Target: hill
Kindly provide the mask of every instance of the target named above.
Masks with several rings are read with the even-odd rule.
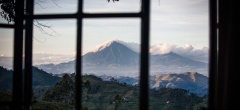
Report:
[[[187,90],[200,96],[202,96],[208,94],[208,77],[205,76],[196,72],[187,72],[183,73],[175,74],[177,73],[171,73],[155,75],[150,75],[149,82],[150,85],[149,85],[151,89],[170,88],[179,88]],[[139,85],[139,77],[120,76],[114,76],[100,75],[102,76],[97,76],[100,77],[102,80],[107,81],[111,81],[111,79],[114,79],[121,83],[125,83],[129,85]]]
[[[90,110],[107,110],[111,109],[111,110],[115,109],[120,110],[137,110],[139,105],[138,99],[139,95],[139,90],[138,86],[127,85],[124,83],[120,83],[115,80],[109,81],[104,81],[96,76],[90,75],[84,75],[82,79],[82,100],[83,108]],[[201,103],[205,103],[204,97],[200,97],[186,90],[177,88],[161,88],[158,90],[150,89],[150,109],[155,110],[179,110],[196,109]],[[43,101],[45,102],[69,104],[73,108],[74,96],[74,82],[73,77],[66,74],[60,82],[56,84],[53,90],[47,92],[43,97]]]
[[[37,68],[38,67],[32,67],[33,78],[33,82],[32,83],[34,87],[43,86],[45,86],[50,87],[56,85],[54,84],[62,79],[56,76],[53,76],[50,74],[42,70]],[[9,91],[13,90],[12,89],[13,72],[12,70],[7,70],[6,68],[0,67],[0,90]]]

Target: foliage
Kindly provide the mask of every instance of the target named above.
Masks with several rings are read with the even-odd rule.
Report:
[[[2,91],[0,91],[0,102],[9,101],[13,100],[12,99],[11,93],[6,92]],[[0,110],[9,110],[11,109],[7,106],[0,106]]]
[[[9,22],[7,23],[12,22],[14,21],[15,13],[15,9],[14,11],[15,5],[15,0],[0,0],[0,9],[1,7],[0,14],[1,16]]]
[[[121,100],[122,100],[121,96],[118,94],[117,94],[114,99],[115,105],[115,110],[117,110],[121,104]]]
[[[54,102],[58,102],[65,103],[73,105],[74,103],[74,85],[73,81],[69,75],[67,74],[65,74],[60,82],[55,85],[53,90],[51,91],[47,91],[43,97],[42,100],[45,101]]]
[[[33,82],[32,83],[33,87],[38,87],[42,86],[51,87],[55,85],[55,84],[61,80],[62,79],[56,76],[53,76],[50,74],[46,72],[35,67],[32,67],[33,78],[32,79]],[[12,91],[13,72],[12,70],[7,70],[6,68],[0,67],[0,90],[8,91]]]
[[[13,71],[11,70],[7,70],[7,69],[0,66],[0,90],[7,91],[11,91],[12,89],[12,87],[13,75],[12,76]]]
[[[139,90],[138,86],[127,85],[114,80],[110,81],[104,81],[97,77],[93,75],[82,75],[82,108],[84,110],[133,110],[138,109],[139,103],[138,99],[139,97]],[[75,79],[75,75],[73,74],[69,75],[65,74],[62,78],[60,82],[55,83],[55,86],[46,86],[46,83],[38,83],[38,86],[34,86],[33,93],[34,91],[33,98],[37,97],[38,101],[33,102],[33,109],[65,109],[63,110],[73,109],[74,105]],[[207,96],[201,97],[186,90],[178,88],[161,88],[158,90],[153,89],[149,90],[149,109],[152,110],[199,110],[207,107],[207,102],[208,98]],[[38,74],[40,79],[47,82],[48,78],[46,73],[41,70],[35,68],[32,70]],[[11,70],[7,70],[1,67],[0,70],[0,79],[10,77],[12,72]],[[10,100],[11,94],[4,92],[0,92],[1,100]],[[5,81],[1,83],[6,84]],[[48,83],[52,83],[49,80]],[[40,74],[45,74],[43,75],[39,75]],[[45,85],[44,87],[41,84]]]
[[[50,74],[42,70],[37,68],[38,67],[32,67],[33,79],[33,86],[53,86],[57,83],[55,82],[58,82],[62,79],[56,76],[53,76]]]
[[[0,101],[11,101],[11,97],[12,98],[10,93],[2,91],[0,91]]]
[[[82,78],[82,88],[83,86],[82,95],[82,105],[83,105],[82,109],[91,110],[133,110],[138,109],[138,103],[139,93],[138,95],[139,88],[135,86],[127,85],[118,82],[112,81],[103,81],[95,76],[91,75],[83,75]],[[186,110],[197,109],[201,108],[206,101],[204,97],[200,97],[195,94],[191,93],[187,90],[176,88],[175,89],[169,88],[162,88],[158,90],[150,90],[150,103],[149,110]],[[61,90],[57,90],[57,86],[53,90],[46,93],[44,97],[48,98],[50,99],[44,101],[61,103],[75,105],[72,103],[68,103],[68,101],[65,102],[61,100],[67,100],[71,99],[74,100],[73,96],[69,97],[65,96],[63,99],[63,95],[66,92],[71,93],[67,90],[73,90],[75,89],[70,89],[70,85],[74,85],[74,82],[69,83],[68,87],[64,86],[64,81],[66,84],[66,79],[74,79],[67,76],[61,80],[61,82],[56,85],[61,86],[66,88],[65,92],[61,94],[55,91],[62,92]]]
[[[52,102],[48,102],[40,101],[42,102],[37,102],[32,104],[32,109],[35,110],[73,110],[73,107],[71,105],[63,103]]]

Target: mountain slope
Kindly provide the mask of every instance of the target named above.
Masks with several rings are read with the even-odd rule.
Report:
[[[112,109],[127,110],[134,110],[138,109],[139,88],[136,86],[127,85],[120,83],[112,81],[103,81],[99,78],[95,76],[91,75],[83,75],[82,78],[82,107],[90,109],[95,109],[93,110],[99,109],[103,110],[107,109],[114,110]],[[158,90],[151,89],[149,99],[150,97],[150,104],[148,108],[158,110],[180,110],[193,109],[197,105],[204,102],[203,97],[199,97],[192,93],[190,93],[186,90],[177,88],[177,89],[166,88],[162,88]],[[69,100],[74,100],[74,97],[66,93],[73,93],[74,83],[73,79],[66,75],[60,83],[56,84],[55,88],[51,91],[47,92],[44,97],[44,102],[54,102],[59,103],[68,104],[73,106],[73,103]],[[60,91],[65,90],[62,92]]]
[[[137,65],[138,63],[138,61],[139,55],[135,52],[130,49],[124,45],[115,41],[110,41],[106,46],[106,44],[100,47],[97,52],[92,52],[88,53],[83,56],[83,61],[85,64],[86,65],[90,64],[91,65],[102,65],[106,66],[113,65],[126,65],[124,66],[131,65]]]
[[[66,63],[54,64],[46,64],[36,65],[36,67],[37,67],[44,70],[44,71],[48,71],[46,72],[54,74],[69,73],[74,73],[75,71],[75,59],[74,61],[64,62]]]
[[[90,73],[98,75],[102,75],[105,74],[109,75],[132,76],[138,76],[139,72],[139,70],[140,54],[132,49],[128,46],[120,41],[115,41],[115,40],[103,44],[98,47],[93,51],[86,54],[82,56],[82,72],[85,73]],[[181,56],[175,53],[172,52],[160,55],[150,55],[150,73],[168,72],[175,73],[180,73],[188,71],[196,71],[203,74],[207,74],[208,66],[208,64],[197,61],[192,60]],[[75,68],[75,61],[76,60],[68,62],[54,65],[55,64],[40,65],[36,66],[46,71],[54,74],[65,73],[74,73],[75,71],[74,66]]]
[[[151,75],[149,79],[149,85],[151,89],[157,89],[157,90],[161,88],[179,88],[187,90],[189,90],[189,92],[194,93],[200,96],[202,96],[208,94],[208,77],[205,76],[196,72],[184,72],[186,73],[176,74],[165,74],[155,75]],[[139,85],[139,78],[137,77],[119,76],[115,77],[113,76],[101,75],[100,78],[105,81],[110,81],[114,79],[115,80],[120,83],[125,83],[131,85]]]
[[[168,53],[160,55],[151,55],[151,60],[150,60],[152,65],[156,65],[163,64],[166,66],[172,66],[170,65],[181,66],[187,66],[191,65],[194,66],[203,67],[207,66],[207,64],[202,62],[196,61],[189,59],[188,59],[177,54],[175,53],[171,52],[169,53]]]
[[[184,89],[201,96],[206,95],[208,92],[208,78],[205,76],[196,72],[185,72],[187,73],[179,74],[168,74],[156,76],[152,77],[150,84],[151,87],[156,89],[163,88],[180,88]]]
[[[33,82],[33,86],[53,86],[58,82],[62,79],[61,78],[54,76],[53,76],[50,74],[42,70],[37,68],[38,67],[32,67],[33,79],[32,78]]]
[[[4,90],[11,91],[12,89],[12,87],[13,75],[12,76],[13,71],[11,70],[7,70],[7,69],[0,66],[0,90]]]
[[[181,56],[175,53],[171,52],[169,53],[168,53],[160,55],[151,55],[150,58],[150,69],[151,73],[158,72],[166,72],[177,73],[181,73],[189,71],[196,71],[202,74],[203,74],[207,75],[208,69],[208,64],[206,63],[201,62],[192,60]]]
[[[55,85],[55,83],[61,80],[61,78],[54,76],[53,76],[50,74],[46,72],[35,67],[32,68],[33,76],[33,86],[51,86]],[[2,67],[0,67],[0,90],[11,91],[12,89],[12,84],[13,72],[12,70],[8,70]]]

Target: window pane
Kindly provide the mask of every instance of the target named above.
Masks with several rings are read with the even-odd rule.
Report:
[[[34,13],[37,14],[58,14],[69,13],[73,13],[77,12],[78,5],[78,1],[76,0],[35,0],[34,5]]]
[[[1,6],[0,11],[0,23],[3,24],[14,24],[13,20],[12,19],[14,18],[9,18],[9,14],[7,13],[10,13],[3,10],[2,9],[3,6],[2,5],[6,5],[5,6],[6,9],[6,6],[9,6],[5,4],[1,1],[0,7]],[[10,8],[8,11],[11,10]]]
[[[153,1],[151,5],[151,37],[150,60],[150,110],[163,109],[175,109],[179,110],[194,109],[199,109],[202,107],[207,107],[207,103],[208,99],[207,95],[208,93],[208,75],[209,37],[208,4],[208,0],[199,0],[195,1],[187,0],[161,0],[159,6],[159,3]]]
[[[134,12],[139,12],[140,10],[141,4],[141,0],[120,0],[118,1],[114,0],[110,0],[109,2],[106,0],[84,0],[83,11],[86,13],[114,13],[112,12],[116,13],[125,12],[125,13]]]
[[[83,26],[83,55],[82,57],[83,61],[82,65],[83,71],[83,85],[82,104],[84,108],[93,109],[99,109],[104,110],[111,109],[134,110],[138,110],[139,86],[139,61],[140,23],[140,19],[84,19]]]
[[[11,22],[5,19],[0,16],[0,23],[3,24],[14,24],[14,22],[12,20]]]
[[[33,103],[33,109],[60,109],[64,110],[73,109],[74,105],[74,93],[75,83],[73,80],[75,76],[75,61],[76,39],[76,20],[69,19],[71,20],[49,20],[39,21],[41,20],[34,21],[35,25],[34,24],[33,57],[33,69],[32,67],[33,75],[33,101],[38,101],[35,103]]]
[[[13,30],[11,29],[6,29],[0,28],[0,34],[1,32],[0,39],[0,101],[11,101],[12,95],[12,89],[13,73],[12,68],[13,70]]]

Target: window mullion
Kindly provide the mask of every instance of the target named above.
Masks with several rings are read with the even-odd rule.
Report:
[[[140,110],[148,110],[149,100],[148,91],[149,87],[148,82],[149,84],[149,78],[148,80],[149,74],[149,33],[149,24],[150,16],[149,18],[150,12],[150,4],[149,0],[142,0],[142,4],[141,21],[141,53],[140,60],[141,64],[140,65],[140,102],[139,106]]]
[[[24,0],[16,0],[15,3],[16,3],[15,8],[15,16],[14,21],[15,19],[14,39],[14,55],[13,72],[13,88],[12,92],[13,96],[12,101],[13,99],[13,104],[12,109],[17,110],[22,110],[23,108],[23,83],[22,85],[23,77],[23,73],[22,68],[23,63],[22,59],[23,51],[23,29],[24,29],[23,25],[24,17],[23,19],[24,11]]]
[[[82,104],[81,105],[82,97],[82,86],[81,82],[82,78],[81,73],[82,68],[81,65],[82,61],[81,57],[82,53],[82,28],[83,12],[83,0],[79,0],[78,6],[77,19],[77,42],[76,47],[77,45],[76,50],[77,50],[76,53],[76,68],[75,85],[75,106],[76,110],[81,110]]]
[[[29,110],[31,105],[32,99],[32,56],[33,38],[33,17],[32,19],[33,11],[33,0],[26,0],[26,15],[31,17],[26,18],[25,38],[25,61],[24,82],[24,108],[25,110]]]

